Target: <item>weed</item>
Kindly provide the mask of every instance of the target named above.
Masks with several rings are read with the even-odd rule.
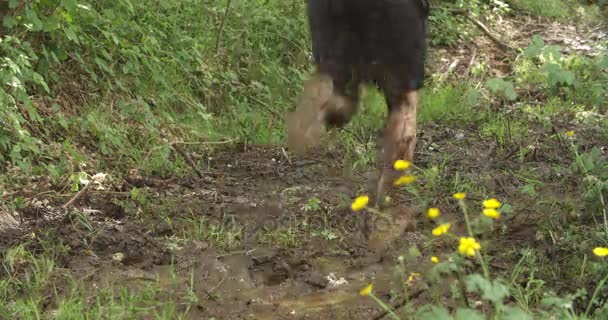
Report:
[[[454,314],[456,318],[464,316],[482,319],[482,315],[470,307],[469,299],[471,295],[483,300],[493,308],[492,316],[499,319],[509,319],[514,317],[520,319],[530,319],[538,317],[577,316],[572,307],[572,301],[584,294],[578,294],[564,298],[548,295],[545,289],[545,282],[535,277],[535,271],[530,272],[523,286],[515,285],[514,281],[521,277],[524,264],[532,255],[525,250],[522,257],[511,275],[511,280],[507,281],[499,277],[494,277],[489,268],[486,255],[488,251],[487,246],[491,244],[485,236],[495,228],[494,223],[504,215],[512,212],[512,207],[493,198],[482,201],[479,209],[471,210],[467,202],[467,192],[457,192],[452,195],[463,215],[467,234],[459,235],[452,233],[452,223],[447,221],[437,208],[430,208],[426,215],[436,226],[431,233],[434,238],[444,237],[458,243],[455,253],[451,254],[448,259],[441,261],[436,257],[432,258],[434,266],[423,275],[431,286],[445,286],[445,281],[452,281],[455,292],[455,297],[460,298],[461,303]],[[423,317],[438,318],[451,318],[450,313],[444,306],[436,305],[415,306],[410,304],[406,281],[402,279],[404,286],[403,299],[409,314],[415,313],[415,318]],[[393,319],[400,319],[393,309],[373,294],[373,287],[371,284],[361,290],[360,294],[374,299]],[[586,318],[590,313],[591,307],[597,300],[597,294],[608,279],[608,272],[604,270],[606,275],[597,285],[581,317]],[[360,196],[352,202],[352,210],[361,211],[367,207],[367,197]],[[400,256],[401,272],[405,272],[403,260],[414,258],[419,255],[418,250],[412,248],[407,256]],[[414,166],[402,166],[399,159],[395,164],[396,169],[403,171],[402,177],[410,177],[411,173],[405,172]],[[598,256],[608,256],[608,249],[597,247],[593,252]],[[519,306],[510,306],[504,303],[509,297],[513,297]],[[481,269],[481,273],[471,270],[473,260]],[[377,208],[366,208],[371,213],[383,215]],[[413,180],[408,179],[407,185],[413,186]],[[461,186],[458,180],[455,186]],[[595,312],[602,312],[599,307]],[[509,282],[513,288],[509,289]],[[410,278],[415,274],[411,273]]]

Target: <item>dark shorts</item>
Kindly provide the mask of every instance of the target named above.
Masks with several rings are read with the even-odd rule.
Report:
[[[389,100],[398,99],[404,90],[418,90],[423,86],[424,76],[424,61],[426,53],[426,26],[429,8],[427,0],[307,0],[308,14],[312,40],[313,57],[320,70],[329,74],[334,80],[335,88],[354,96],[360,82],[371,82],[377,84],[384,92]]]

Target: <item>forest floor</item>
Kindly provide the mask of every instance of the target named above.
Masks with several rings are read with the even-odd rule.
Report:
[[[388,302],[399,279],[398,258],[415,245],[422,255],[405,263],[406,271],[423,273],[432,266],[430,256],[442,257],[455,249],[449,240],[427,240],[432,225],[422,217],[423,209],[411,193],[403,191],[392,200],[410,213],[406,232],[384,233],[381,245],[366,242],[362,234],[362,214],[350,211],[350,200],[366,191],[375,170],[354,169],[338,137],[330,135],[322,147],[301,155],[292,154],[280,146],[256,146],[234,143],[205,158],[201,176],[175,177],[140,176],[135,170],[122,181],[103,182],[105,190],[90,189],[68,209],[61,207],[74,196],[74,192],[50,189],[44,177],[33,179],[30,186],[13,189],[14,195],[24,197],[24,205],[15,214],[14,227],[1,231],[0,247],[12,260],[4,275],[11,281],[22,281],[26,273],[31,284],[23,287],[43,301],[45,317],[59,310],[87,310],[102,317],[171,318],[178,314],[194,319],[373,319],[384,312],[373,300],[359,296],[359,290],[373,281],[376,295]],[[537,260],[523,262],[538,265],[562,264],[561,268],[546,267],[545,279],[564,279],[581,270],[569,263],[559,244],[570,233],[552,223],[581,219],[577,214],[581,181],[570,177],[574,143],[582,155],[596,148],[605,159],[608,139],[605,116],[564,108],[540,108],[548,99],[528,93],[523,101],[498,103],[496,121],[493,126],[474,124],[461,117],[446,123],[421,122],[415,162],[423,173],[416,184],[435,199],[435,204],[454,225],[454,232],[462,231],[460,210],[450,198],[454,191],[466,190],[472,202],[494,195],[514,209],[497,224],[488,249],[491,272],[509,276],[522,256],[522,248],[531,247]],[[548,44],[557,44],[583,55],[596,53],[601,42],[607,40],[606,25],[581,30],[571,25],[528,20],[506,21],[492,27],[511,46],[526,47],[533,34],[539,34]],[[513,73],[511,57],[486,37],[481,36],[465,47],[431,48],[432,74],[444,77],[446,82],[471,77],[472,67],[482,61],[497,78]],[[423,281],[407,281],[412,299],[423,304],[437,299]],[[556,291],[572,292],[591,283],[575,279],[557,282]],[[563,133],[574,130],[574,137],[568,138]],[[33,258],[43,252],[48,259]]]

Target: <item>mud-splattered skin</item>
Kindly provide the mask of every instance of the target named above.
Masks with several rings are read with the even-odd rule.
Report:
[[[384,129],[378,155],[378,182],[375,200],[381,199],[386,187],[395,175],[390,165],[397,159],[413,161],[416,138],[416,123],[417,91],[423,86],[424,70],[424,59],[426,52],[425,34],[429,7],[427,0],[307,0],[307,7],[311,33],[314,60],[317,70],[307,82],[296,111],[289,116],[288,123],[290,148],[298,150],[318,144],[322,125],[340,127],[349,123],[358,106],[360,83],[376,84],[384,92],[389,110],[389,116]]]

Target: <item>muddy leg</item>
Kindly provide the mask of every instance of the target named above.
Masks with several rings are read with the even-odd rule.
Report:
[[[406,91],[400,98],[395,101],[389,101],[389,117],[385,128],[383,134],[377,161],[378,165],[378,176],[379,176],[376,193],[376,205],[381,206],[387,191],[397,177],[397,173],[393,168],[393,163],[399,159],[405,160],[413,162],[416,139],[416,125],[417,95],[417,91]]]
[[[289,113],[287,116],[288,142],[287,143],[290,150],[300,152],[311,146],[316,146],[321,135],[321,127],[325,114],[322,110],[322,106],[326,104],[332,96],[333,90],[333,80],[326,74],[318,72],[304,83],[304,90],[299,99],[295,111]]]
[[[358,91],[357,93],[358,85],[354,85],[355,89],[347,92],[347,86],[344,81],[337,81],[333,79],[326,73],[318,71],[304,84],[304,91],[299,100],[296,110],[288,115],[287,119],[288,135],[288,146],[291,150],[300,152],[309,147],[313,147],[318,145],[322,132],[322,126],[342,127],[348,123],[356,111],[357,107]]]

